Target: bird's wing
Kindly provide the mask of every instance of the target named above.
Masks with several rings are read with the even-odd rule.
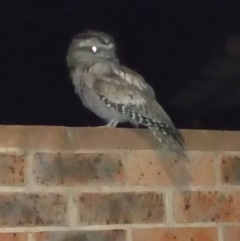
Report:
[[[98,77],[94,83],[94,89],[100,94],[106,98],[111,102],[117,104],[123,104],[127,106],[125,107],[130,107],[138,113],[146,117],[154,119],[161,120],[169,124],[169,125],[173,125],[171,120],[167,114],[164,110],[158,103],[155,98],[155,94],[154,91],[150,85],[146,83],[142,76],[139,75],[126,67],[122,67],[117,74],[115,72],[101,77]],[[129,71],[122,72],[123,68]]]
[[[180,153],[183,149],[184,144],[184,140],[181,134],[175,127],[167,114],[163,109],[152,96],[148,94],[144,91],[136,84],[129,83],[120,79],[118,75],[115,76],[111,76],[111,81],[107,81],[103,78],[97,79],[94,84],[94,88],[98,95],[101,100],[110,108],[112,108],[127,116],[131,119],[136,121],[140,124],[149,127],[155,135],[162,143],[171,141],[173,148]],[[170,143],[167,143],[167,144],[169,148]],[[168,139],[165,137],[168,136]]]
[[[141,89],[137,86],[128,83],[128,82],[124,81],[116,75],[111,75],[113,76],[108,76],[96,79],[96,80],[93,87],[97,92],[106,98],[113,103],[117,104],[132,105],[143,105],[147,103],[147,97],[145,93],[141,91]]]
[[[135,71],[126,67],[127,66],[120,66],[120,68],[117,73],[119,76],[131,85],[132,85],[144,92],[146,92],[153,97],[155,97],[155,93],[153,89],[144,79],[144,78]]]

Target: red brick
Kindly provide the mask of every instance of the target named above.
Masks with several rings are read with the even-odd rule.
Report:
[[[1,127],[0,125],[0,134],[1,132],[0,139],[0,147],[3,148],[15,147],[19,148],[21,143],[22,135],[21,130],[22,130],[21,126],[12,126],[10,125],[6,126],[2,125]]]
[[[81,194],[78,199],[79,209],[79,222],[81,225],[106,224],[116,224],[139,223],[155,223],[164,222],[165,218],[164,210],[164,206],[162,194],[155,193],[151,192],[145,193],[117,193],[107,194],[87,193]]]
[[[157,186],[186,185],[199,185],[203,186],[208,185],[213,185],[215,182],[215,178],[213,161],[213,157],[207,154],[189,155],[191,161],[190,164],[186,162],[180,162],[168,161],[162,160],[161,156],[157,152],[151,151],[146,151],[136,151],[132,152],[128,155],[126,163],[127,177],[128,182],[130,185],[151,186]]]
[[[186,241],[217,241],[217,232],[216,228],[152,228],[148,229],[134,229],[133,232],[133,241]]]
[[[89,149],[93,150],[100,149],[126,149],[130,150],[135,149],[146,149],[150,150],[154,149],[158,149],[159,144],[158,143],[150,131],[145,129],[103,128],[96,127],[94,128],[68,127],[46,126],[0,126],[0,147],[7,148],[12,147],[28,149],[55,150],[62,150],[66,149],[70,150],[83,149]],[[227,151],[239,151],[240,141],[240,131],[216,131],[194,130],[182,130],[182,132],[186,141],[186,149],[191,150]]]
[[[54,150],[61,150],[66,149],[70,150],[83,149],[89,149],[93,150],[100,149],[149,149],[147,150],[157,149],[158,143],[150,131],[145,129],[107,128],[101,128],[97,127],[93,128],[69,127],[45,126],[0,126],[0,147],[6,148],[9,147],[13,147],[29,149]],[[240,131],[216,131],[194,130],[181,130],[186,141],[186,149],[191,150],[227,151],[239,151],[240,141]]]
[[[225,227],[223,233],[224,241],[240,241],[240,227],[239,225],[237,226],[233,226]]]
[[[25,233],[0,233],[0,240],[3,241],[27,241],[27,234]]]
[[[158,141],[154,137],[150,131],[146,129],[120,128],[106,128],[102,127],[98,127],[80,128],[82,127],[67,128],[68,138],[68,143],[71,148],[75,150],[83,149],[94,150],[104,150],[125,149],[129,150],[136,149],[153,149],[153,148],[157,149],[158,145]]]
[[[66,214],[67,211],[66,198],[61,195],[57,194],[32,194],[10,193],[0,193],[0,226],[4,227],[27,226],[48,226],[52,225],[57,226],[62,226],[67,225]]]
[[[16,186],[22,186],[24,183],[24,170],[25,160],[25,156],[20,154],[14,153],[0,153],[0,185],[4,185],[9,186],[7,185]]]
[[[106,150],[107,149],[118,149],[139,150],[143,149],[150,150],[155,149],[156,151],[159,147],[159,144],[150,131],[145,129],[107,128],[101,128],[97,127],[91,128],[82,128],[76,127],[74,128],[67,128],[68,136],[68,142],[72,149],[89,149],[93,150],[100,149]],[[226,131],[192,130],[181,130],[182,133],[186,142],[186,150],[221,151],[239,151],[240,141],[240,131]]]
[[[185,223],[192,222],[240,222],[240,192],[199,192],[195,191],[195,192],[186,191],[184,192],[176,192],[174,196],[174,204],[173,202],[174,210],[174,215],[177,222]]]
[[[183,132],[187,150],[208,151],[239,151],[240,141],[240,131],[219,131],[199,130],[184,130]]]
[[[101,184],[116,185],[123,184],[125,180],[124,179],[124,172],[121,155],[115,154],[86,153],[75,154],[70,153],[38,153],[34,155],[33,166],[34,179],[36,183],[43,185],[78,185],[93,184],[97,185]]]
[[[70,231],[48,232],[44,232],[36,233],[36,241],[68,241],[66,240],[73,241],[99,241],[97,240],[106,241],[125,241],[126,239],[126,232],[123,230],[110,230],[106,231]]]
[[[66,139],[66,132],[64,127],[48,126],[29,126],[22,130],[23,131],[23,135],[21,136],[24,136],[23,143],[24,147],[27,146],[27,148],[31,150],[35,149],[40,150],[62,150],[66,149],[66,144],[67,146]]]
[[[231,155],[226,155],[221,157],[221,166],[220,164],[221,171],[221,176],[222,182],[227,184],[234,185],[240,185],[240,154],[239,156]]]
[[[7,148],[17,148],[28,149],[33,150],[31,149],[52,150],[61,150],[66,149],[66,131],[65,127],[47,126],[0,126],[0,147]]]

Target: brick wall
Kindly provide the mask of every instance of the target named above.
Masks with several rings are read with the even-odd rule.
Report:
[[[168,241],[240,241],[240,132],[200,131],[182,131],[186,140],[190,163],[176,162],[166,153],[156,151],[157,143],[148,130],[124,129],[47,127],[37,126],[28,127],[18,126],[0,126],[0,240],[11,241]]]

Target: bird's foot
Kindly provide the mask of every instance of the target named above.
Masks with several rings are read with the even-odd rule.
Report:
[[[101,128],[108,128],[112,127],[113,128],[117,126],[118,122],[119,121],[113,119],[109,121],[106,125],[102,126],[99,127]]]

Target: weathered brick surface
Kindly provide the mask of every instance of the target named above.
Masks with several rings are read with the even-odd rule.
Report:
[[[49,150],[61,150],[66,149],[70,150],[83,149],[97,150],[96,149],[136,149],[150,149],[157,148],[159,145],[149,130],[144,129],[108,128],[93,127],[89,128],[75,127],[75,128],[51,126],[0,126],[0,147],[6,148],[8,147],[12,147],[28,149]],[[240,131],[220,131],[190,130],[183,130],[182,132],[186,141],[186,150],[233,151],[239,151],[240,141]]]
[[[74,231],[66,232],[62,231],[56,232],[43,232],[37,233],[35,234],[36,240],[37,241],[125,241],[126,239],[126,231],[122,230],[111,230],[107,231]]]
[[[0,147],[5,148],[14,147],[21,148],[22,132],[21,134],[22,127],[20,126],[8,126],[0,125],[0,134],[1,132],[0,139]]]
[[[234,185],[240,185],[240,154],[239,156],[233,155],[225,155],[221,157],[221,166],[220,164],[221,170],[221,176],[222,182],[227,184]]]
[[[149,130],[145,129],[108,128],[109,129],[95,127],[93,128],[81,128],[77,127],[75,128],[67,128],[68,138],[68,143],[72,149],[131,149],[138,150],[142,149],[146,149],[150,150],[160,148],[158,143]],[[240,141],[240,131],[229,131],[189,130],[182,130],[182,132],[186,142],[186,150],[221,151],[239,151]]]
[[[0,240],[3,241],[27,241],[27,234],[25,233],[0,233]]]
[[[236,225],[238,226],[233,226],[225,227],[223,231],[223,240],[226,241],[240,241],[240,225]]]
[[[184,192],[176,192],[174,196],[174,204],[173,202],[174,210],[174,215],[177,222],[185,223],[192,222],[240,222],[240,192],[199,192],[195,191],[195,192],[186,191]]]
[[[66,215],[67,210],[66,203],[66,199],[62,195],[56,194],[33,194],[11,193],[0,193],[0,226],[4,227],[25,226],[52,226],[50,225],[59,226],[63,226],[67,224]]]
[[[78,199],[79,211],[79,224],[86,224],[90,225],[97,224],[116,224],[139,223],[155,223],[164,222],[165,218],[164,205],[162,194],[155,193],[151,192],[143,193],[136,193],[114,193],[110,194],[88,193],[81,194]]]
[[[186,142],[190,162],[175,162],[166,150],[162,152],[158,142],[148,129],[98,128],[83,128],[32,126],[0,126],[0,241],[147,241],[240,241],[240,132],[192,130],[182,131]],[[167,227],[157,227],[165,223]]]
[[[124,176],[124,172],[122,160],[121,156],[117,154],[86,153],[75,154],[71,153],[36,153],[33,160],[33,169],[34,179],[36,183],[43,185],[80,185],[93,184],[97,185],[106,184],[110,185],[117,184],[117,185],[125,183]]]
[[[25,150],[30,150],[34,149],[43,150],[41,149],[48,150],[62,150],[67,148],[66,129],[65,127],[47,126],[0,126],[0,147],[7,148],[21,148]]]
[[[240,131],[221,131],[199,130],[184,130],[183,133],[186,144],[187,150],[208,151],[239,151],[240,141]]]
[[[215,228],[151,228],[147,229],[134,229],[133,232],[133,241],[144,241],[148,240],[149,241],[217,241],[217,229]]]
[[[0,153],[0,185],[4,185],[9,186],[7,185],[16,186],[20,186],[24,185],[24,175],[25,159],[25,155],[21,154],[13,153]]]
[[[199,186],[214,185],[215,181],[214,163],[213,162],[214,158],[213,155],[207,154],[202,155],[200,154],[195,154],[189,155],[190,163],[184,162],[174,162],[166,161],[161,158],[157,152],[151,151],[145,151],[136,151],[132,152],[128,155],[126,163],[127,177],[128,182],[130,185],[151,186],[158,186],[185,185],[195,185]]]
[[[98,150],[130,149],[130,150],[135,149],[150,149],[159,147],[157,140],[153,136],[149,130],[145,129],[137,129],[133,128],[129,129],[121,128],[107,128],[102,127],[86,128],[80,128],[76,127],[74,128],[67,128],[67,133],[68,133],[67,137],[71,137],[68,139],[68,143],[71,148],[75,150],[81,149]]]

